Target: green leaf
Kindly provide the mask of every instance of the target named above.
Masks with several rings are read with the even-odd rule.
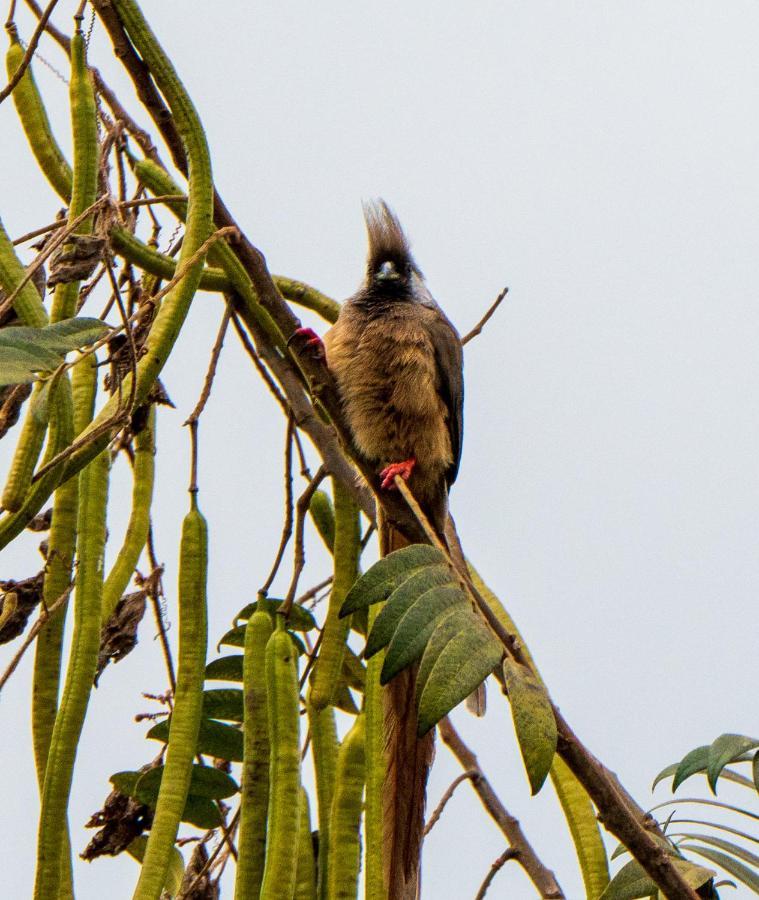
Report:
[[[230,681],[239,682],[243,681],[243,655],[228,655],[212,661],[206,666],[205,675],[206,680]]]
[[[515,730],[533,795],[539,791],[551,767],[557,745],[557,728],[550,700],[544,687],[531,671],[510,658],[505,658],[503,666],[506,686],[511,706]]]
[[[683,782],[694,774],[705,771],[707,766],[709,747],[707,744],[694,749],[684,756],[678,766],[673,779],[672,789],[673,794]]]
[[[243,758],[243,735],[240,730],[230,725],[203,718],[201,721],[196,752],[239,763]],[[168,739],[170,723],[170,719],[154,726],[145,736],[149,739],[159,740],[166,743]]]
[[[759,868],[759,855],[752,853],[745,848],[733,842],[711,835],[695,833],[684,836],[687,841],[700,841],[707,844],[712,845],[753,866]],[[681,847],[689,846],[688,844],[682,843]]]
[[[135,788],[137,783],[141,777],[145,773],[137,771],[123,771],[112,774],[109,780],[115,789],[128,796],[135,797]]]
[[[110,329],[108,325],[96,318],[79,317],[66,319],[39,329],[31,328],[25,328],[16,330],[30,333],[30,339],[36,343],[54,352],[62,354],[91,345],[108,333]]]
[[[311,612],[298,604],[294,604],[291,609],[287,624],[290,631],[307,632],[317,628],[317,623]],[[273,616],[283,601],[279,599],[272,599],[268,598],[247,604],[235,617],[235,625],[239,619],[248,621],[258,607],[268,612]]]
[[[37,373],[52,371],[62,363],[66,353],[94,342],[110,330],[99,319],[68,319],[42,328],[20,327],[11,327],[0,330],[0,385],[34,381]]]
[[[192,767],[191,778],[188,794],[205,799],[222,799],[232,796],[240,790],[237,783],[226,773],[214,767],[195,764]],[[164,770],[164,766],[158,766],[147,771],[140,777],[135,786],[133,794],[140,802],[155,806]]]
[[[755,893],[759,894],[759,875],[751,869],[733,857],[714,849],[695,845],[682,845],[687,847],[690,851],[699,854],[719,866],[752,889]]]
[[[435,663],[445,647],[456,635],[471,627],[474,614],[469,606],[457,605],[447,611],[439,618],[423,652],[416,678],[416,702],[418,706],[425,686]]]
[[[752,765],[752,770],[754,785],[759,793],[759,751],[753,756]]]
[[[340,617],[344,617],[360,609],[386,599],[396,587],[421,568],[445,562],[445,556],[434,547],[424,544],[413,544],[391,553],[381,559],[376,563],[354,583],[347,595],[340,612]]]
[[[204,717],[211,719],[224,720],[239,722],[243,721],[244,702],[242,690],[233,688],[224,688],[220,689],[213,689],[204,691],[202,712]]]
[[[467,608],[469,604],[467,597],[457,584],[449,584],[433,588],[423,593],[409,609],[404,613],[388,646],[380,676],[380,683],[384,685],[421,656],[429,638],[436,626],[438,620],[447,610],[457,605]]]
[[[418,733],[421,737],[445,715],[468,696],[498,665],[503,655],[503,648],[486,626],[473,616],[471,626],[465,631],[461,632],[445,645],[433,666],[420,697],[418,713]]]
[[[716,783],[723,768],[731,762],[735,761],[745,753],[759,746],[759,740],[743,735],[726,733],[716,738],[709,749],[707,771],[708,781],[712,792],[716,794]]]
[[[176,896],[179,892],[184,875],[184,860],[179,850],[173,846],[170,857],[168,869],[163,889],[172,897]],[[147,843],[147,836],[139,835],[127,846],[126,851],[137,862],[142,863]]]
[[[202,829],[210,829],[219,826],[222,822],[222,817],[218,807],[212,800],[194,795],[189,795],[186,800],[181,820]]]
[[[652,783],[651,790],[653,792],[659,783],[668,778],[676,773],[679,767],[680,763],[674,763],[667,766],[659,772]]]
[[[448,565],[437,564],[424,567],[411,575],[393,591],[384,607],[379,612],[369,635],[364,653],[366,659],[370,658],[389,643],[401,619],[413,604],[417,602],[423,594],[436,587],[453,583]]]
[[[599,900],[637,900],[657,894],[657,886],[645,871],[637,860],[631,860],[620,869],[603,892]],[[686,860],[673,858],[672,863],[690,887],[696,889],[714,877],[714,872]]]

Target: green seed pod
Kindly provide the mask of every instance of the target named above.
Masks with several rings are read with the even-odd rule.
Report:
[[[34,470],[41,452],[47,430],[47,418],[41,418],[33,413],[34,397],[32,397],[31,405],[27,411],[10,466],[2,497],[2,506],[9,512],[13,513],[20,510],[29,491]],[[35,395],[39,396],[43,386],[39,383],[34,388]]]
[[[26,137],[42,172],[61,199],[68,203],[71,195],[72,183],[72,171],[61,150],[53,134],[40,94],[33,76],[32,67],[28,66],[12,95]],[[11,43],[6,56],[6,66],[9,77],[13,76],[21,63],[25,53],[14,30],[11,34]]]
[[[360,713],[341,745],[338,755],[335,789],[332,803],[331,832],[328,866],[328,897],[332,900],[352,900],[356,897],[360,858],[360,825],[365,777],[365,715]]]
[[[319,839],[318,872],[318,895],[321,900],[328,900],[327,887],[328,848],[330,844],[330,819],[339,744],[337,734],[334,708],[330,706],[317,711],[309,701],[307,707],[316,786]]]
[[[300,806],[299,690],[297,668],[297,652],[282,618],[278,617],[276,629],[266,645],[265,662],[270,750],[270,788],[265,867],[260,897],[264,900],[292,900],[294,894],[298,849],[297,835]]]
[[[298,848],[298,856],[294,900],[316,900],[316,870],[313,839],[311,832],[309,800],[305,789],[300,787],[300,814]]]
[[[386,768],[384,746],[385,740],[383,690],[380,681],[380,675],[384,661],[385,650],[381,650],[367,661],[364,700],[366,736],[365,754],[366,760],[365,845],[365,900],[388,900],[384,880],[383,851],[383,789]],[[379,613],[379,603],[369,608],[369,631]]]
[[[100,616],[103,578],[103,559],[106,536],[106,513],[109,471],[109,454],[102,453],[83,471],[80,480],[80,501],[78,519],[79,546],[72,643],[64,690],[53,730],[46,768],[39,823],[37,866],[34,898],[40,900],[61,896],[62,873],[67,837],[67,812],[75,758],[94,678],[100,641]]]
[[[265,663],[265,649],[273,631],[271,617],[267,611],[257,610],[248,621],[245,631],[245,646],[243,664],[244,706],[244,758],[242,770],[240,831],[235,889],[236,900],[259,896],[264,870],[269,794],[269,741]]]
[[[155,470],[155,406],[151,404],[147,422],[142,430],[135,436],[134,443],[132,505],[130,517],[122,546],[105,582],[103,594],[103,621],[107,622],[128,585],[146,542],[149,529]]]
[[[339,612],[346,595],[357,576],[360,551],[360,537],[358,508],[347,491],[337,479],[333,479],[333,490],[335,507],[334,577],[327,615],[323,629],[321,646],[311,679],[310,701],[317,710],[326,707],[332,700],[340,680],[346,641],[350,625],[350,618],[340,618]]]
[[[328,551],[333,552],[335,537],[335,517],[333,505],[327,493],[317,489],[313,494],[309,506],[309,513]]]
[[[179,608],[179,640],[177,680],[163,775],[157,800],[154,819],[146,847],[140,876],[134,895],[135,900],[158,900],[163,889],[177,832],[189,789],[201,718],[207,642],[207,616],[206,591],[208,535],[206,521],[198,509],[193,495],[192,508],[183,521],[180,554],[178,602]]]
[[[74,158],[73,176],[69,214],[70,223],[91,205],[96,199],[99,150],[97,126],[97,111],[92,80],[86,64],[86,49],[83,35],[78,29],[71,39],[71,74],[69,90]],[[79,292],[79,281],[59,284],[55,290],[50,321],[56,322],[75,315]],[[93,219],[91,215],[77,226],[76,234],[89,234],[92,230]]]

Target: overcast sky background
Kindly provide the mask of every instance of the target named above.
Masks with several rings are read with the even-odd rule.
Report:
[[[360,200],[381,195],[396,208],[433,293],[462,333],[471,327],[505,284],[511,294],[483,334],[466,347],[465,454],[451,502],[465,548],[512,613],[567,720],[643,805],[653,804],[650,782],[661,768],[724,731],[756,733],[756,597],[759,584],[759,404],[757,278],[759,267],[759,55],[759,7],[750,2],[422,3],[264,3],[146,0],[141,4],[190,91],[206,126],[219,191],[275,272],[301,278],[340,300],[352,293],[362,276],[365,245]],[[202,428],[201,504],[210,524],[210,648],[266,576],[280,534],[283,421],[231,335]],[[148,616],[136,652],[106,673],[92,697],[75,773],[70,818],[77,853],[89,837],[80,826],[108,794],[111,772],[139,767],[158,750],[132,716],[153,708],[139,693],[163,691],[166,680]],[[221,311],[218,298],[200,293],[163,378],[178,410],[161,410],[155,520],[159,558],[165,561],[169,619],[175,621],[176,547],[187,500],[188,438],[181,426],[197,398]],[[572,847],[550,784],[531,800],[505,703],[493,690],[484,722],[459,713],[456,720],[503,799],[572,900],[584,896]],[[29,897],[33,880],[38,800],[28,717],[32,653],[1,694],[4,895]],[[504,842],[467,787],[461,787],[425,846],[424,897],[471,898]],[[10,101],[0,106],[1,213],[8,232],[17,235],[51,220],[60,205],[32,163]],[[125,856],[76,866],[78,898],[130,897],[138,868]],[[65,86],[38,62],[36,68],[60,141],[69,145]],[[39,570],[38,535],[3,552],[1,577],[23,578]],[[113,560],[128,513],[128,481],[123,460],[114,471],[110,556]],[[90,58],[138,112],[98,23]],[[512,863],[498,875],[491,896],[528,899],[535,892]],[[431,806],[459,770],[441,745],[428,791]],[[327,561],[312,540],[310,583],[324,575]],[[53,20],[68,31],[75,3],[62,0]],[[67,65],[49,41],[41,52],[64,72]],[[0,666],[13,654],[16,644],[1,649]],[[12,438],[0,448],[5,470]],[[749,794],[719,793],[746,803]]]

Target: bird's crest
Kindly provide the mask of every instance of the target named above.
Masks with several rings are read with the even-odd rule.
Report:
[[[364,213],[369,245],[367,263],[367,271],[370,277],[386,262],[391,262],[400,273],[410,268],[422,276],[412,257],[408,240],[397,217],[383,200],[378,200],[364,203]]]

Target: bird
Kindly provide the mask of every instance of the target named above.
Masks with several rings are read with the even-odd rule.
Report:
[[[324,352],[326,365],[333,376],[352,443],[351,453],[379,476],[380,490],[396,490],[395,477],[402,477],[445,546],[449,492],[459,470],[463,435],[463,356],[460,335],[430,293],[398,218],[384,200],[364,204],[368,249],[364,279],[356,292],[342,304],[338,319],[321,340],[309,329],[299,329],[313,349]],[[434,732],[418,739],[415,694],[416,669],[415,665],[399,674],[385,687],[384,700],[386,776],[383,788],[383,849],[386,890],[393,900],[415,900],[419,891],[419,872],[427,777],[434,753]],[[409,542],[386,522],[380,521],[380,547],[383,556]]]
[[[335,380],[356,453],[379,474],[383,489],[394,489],[394,476],[401,476],[441,537],[444,533],[448,510],[448,494],[459,470],[463,433],[463,353],[459,334],[433,298],[412,255],[409,242],[396,215],[383,200],[364,205],[369,248],[364,279],[357,292],[342,305],[338,319],[324,337],[326,363]]]

